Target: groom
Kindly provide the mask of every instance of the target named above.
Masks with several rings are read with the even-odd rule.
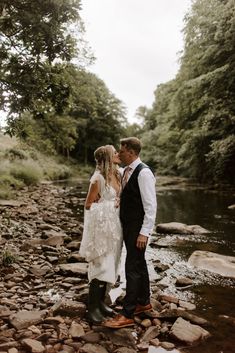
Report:
[[[150,288],[148,271],[145,256],[145,252],[148,240],[153,230],[156,214],[157,203],[156,201],[155,178],[152,172],[148,166],[141,162],[139,155],[141,148],[141,144],[139,139],[135,137],[122,138],[119,153],[120,158],[125,167],[122,182],[123,191],[121,195],[120,212],[120,216],[123,229],[123,236],[127,252],[125,265],[126,283],[126,295],[124,299],[123,308],[120,314],[105,322],[104,326],[112,328],[120,328],[134,325],[133,315],[151,310],[150,297]]]

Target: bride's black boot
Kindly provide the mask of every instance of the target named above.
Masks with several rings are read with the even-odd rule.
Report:
[[[105,282],[100,282],[102,285],[102,293],[100,305],[100,308],[103,315],[112,316],[113,316],[114,313],[112,309],[104,302],[105,298],[107,283]]]
[[[103,291],[103,287],[98,279],[93,279],[90,283],[89,289],[88,304],[88,320],[95,324],[99,324],[106,319],[105,318],[101,313],[100,304],[102,300]]]

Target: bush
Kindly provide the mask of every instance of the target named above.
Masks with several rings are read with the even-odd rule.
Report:
[[[12,148],[6,151],[5,154],[6,158],[7,158],[12,161],[16,160],[17,159],[24,160],[28,159],[28,157],[27,152],[23,150],[16,147],[15,147],[13,148]]]
[[[11,188],[6,186],[3,187],[5,188],[1,188],[0,186],[0,199],[11,199],[13,197],[13,193]]]
[[[55,163],[54,161],[54,164],[52,160],[50,164],[48,160],[48,165],[44,166],[44,170],[43,171],[45,175],[45,178],[51,180],[59,180],[68,179],[72,174],[71,168],[65,165],[60,165]]]
[[[21,188],[24,184],[21,180],[16,179],[13,175],[7,174],[5,174],[0,176],[0,187],[11,187],[17,189]]]
[[[8,266],[15,262],[16,262],[17,258],[15,254],[12,253],[9,249],[5,249],[2,254],[2,265],[4,266]]]

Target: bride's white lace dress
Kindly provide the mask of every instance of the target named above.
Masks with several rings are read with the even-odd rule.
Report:
[[[89,281],[95,278],[107,282],[111,284],[115,284],[118,275],[118,271],[122,247],[122,230],[119,215],[118,196],[116,191],[111,185],[105,185],[105,180],[98,170],[93,175],[90,181],[92,183],[98,182],[100,187],[100,198],[98,202],[92,203],[90,210],[85,210],[84,219],[84,227],[82,240],[80,248],[80,254],[89,262],[88,271],[88,277]]]

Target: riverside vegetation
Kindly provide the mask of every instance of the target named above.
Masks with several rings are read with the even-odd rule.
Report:
[[[49,156],[42,153],[15,138],[12,138],[0,132],[0,199],[5,199],[14,198],[16,192],[26,186],[35,185],[42,181],[48,181],[66,179],[71,178],[69,177],[87,176],[91,169],[89,166],[85,167],[86,166],[79,167],[76,161],[68,160],[61,156]]]

